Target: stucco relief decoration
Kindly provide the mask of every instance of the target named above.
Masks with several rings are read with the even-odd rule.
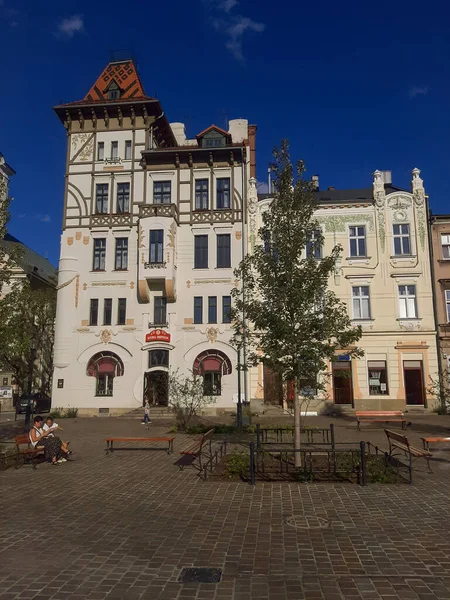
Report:
[[[412,170],[412,191],[417,212],[417,217],[419,236],[422,249],[424,251],[425,243],[426,222],[425,205],[425,192],[422,179],[420,177],[420,170],[416,168]]]
[[[397,195],[388,199],[388,206],[392,209],[393,213],[393,221],[398,222],[405,222],[408,218],[408,209],[410,209],[412,205],[412,200],[408,197],[404,195]]]
[[[176,230],[175,225],[176,224],[172,223],[169,230],[168,237],[169,240],[168,245],[171,248],[175,248],[175,240]]]
[[[319,223],[324,225],[325,231],[329,233],[340,232],[346,232],[346,224],[366,223],[370,231],[374,231],[374,222],[373,215],[369,214],[360,213],[351,215],[329,216],[319,216],[317,219]]]
[[[72,277],[72,278],[65,282],[61,284],[56,286],[56,289],[57,291],[66,287],[72,283],[73,281],[77,279],[78,282],[79,278],[79,275],[76,275]]]
[[[249,221],[250,231],[250,239],[252,251],[254,248],[256,237],[256,225],[257,203],[257,190],[256,186],[257,180],[253,177],[249,179],[248,202]]]
[[[384,253],[386,244],[386,236],[385,231],[386,227],[385,220],[385,211],[384,213],[386,199],[383,176],[380,170],[376,170],[373,174],[374,179],[373,186],[373,190],[376,208],[377,210],[378,226],[381,248]]]
[[[0,176],[0,201],[1,201],[5,200],[7,196],[8,190],[7,178],[5,176],[1,175]]]
[[[79,292],[79,275],[76,276],[75,296],[75,308],[79,307],[78,306]]]
[[[109,343],[111,341],[112,337],[112,332],[109,330],[105,329],[99,332],[101,333],[99,334],[101,342],[105,344],[105,345]]]
[[[135,286],[135,285],[134,281],[131,281],[130,284],[130,289],[131,289],[133,290]]]
[[[400,321],[399,324],[400,329],[407,331],[421,330],[421,326],[420,323],[412,321]]]
[[[87,289],[87,284],[85,283],[83,283],[83,291],[86,291]]]
[[[214,343],[216,341],[219,331],[219,329],[218,328],[210,327],[208,329],[207,327],[206,333],[207,339],[212,343]]]
[[[86,133],[81,133],[77,134],[72,134],[72,141],[73,159],[78,152],[77,158],[81,161],[88,161],[92,160],[94,142],[94,138],[92,134]]]
[[[191,285],[191,281],[189,280],[187,280],[186,283],[186,287],[189,289]]]
[[[84,236],[83,239],[83,243],[84,245],[88,245],[89,243],[89,238],[88,236]]]

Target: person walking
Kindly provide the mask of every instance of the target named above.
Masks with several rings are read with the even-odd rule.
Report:
[[[144,418],[142,422],[142,424],[152,423],[149,417],[150,413],[150,406],[148,400],[149,399],[146,399],[144,407]]]

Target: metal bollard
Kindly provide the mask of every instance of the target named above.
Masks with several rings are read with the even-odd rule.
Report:
[[[361,475],[361,483],[362,487],[367,485],[366,478],[366,458],[365,447],[366,445],[364,441],[360,441],[360,453]]]
[[[250,483],[253,487],[255,484],[255,459],[254,454],[255,450],[255,446],[254,442],[250,442]]]

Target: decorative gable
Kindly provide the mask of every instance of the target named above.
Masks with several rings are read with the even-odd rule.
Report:
[[[91,102],[109,100],[123,100],[135,98],[137,99],[146,97],[143,87],[132,60],[109,63],[83,100]]]
[[[231,141],[231,135],[226,131],[212,124],[210,127],[206,129],[196,136],[198,141],[199,146],[203,148],[213,148],[224,147],[228,145]]]

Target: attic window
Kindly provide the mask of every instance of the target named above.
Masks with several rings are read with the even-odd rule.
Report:
[[[119,87],[115,81],[113,80],[108,88],[107,93],[107,98],[110,99],[119,99],[121,94],[121,91]]]
[[[226,136],[216,131],[212,130],[204,135],[201,140],[201,146],[204,148],[212,148],[225,147],[227,144]]]

